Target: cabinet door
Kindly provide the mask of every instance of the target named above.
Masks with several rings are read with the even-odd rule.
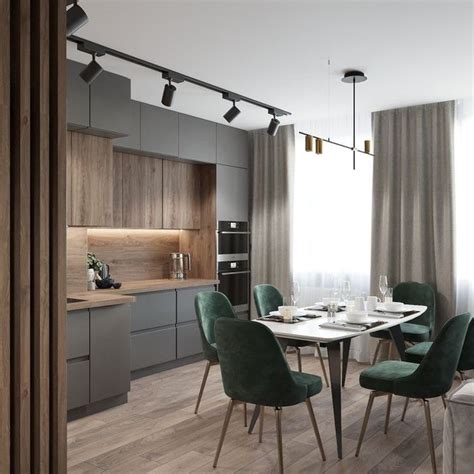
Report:
[[[185,159],[208,163],[216,163],[216,123],[183,114],[179,114],[179,157]]]
[[[249,152],[248,137],[248,133],[242,130],[218,124],[217,127],[217,163],[227,165],[245,168],[248,168]]]
[[[200,229],[200,166],[186,163],[164,160],[163,163],[163,227],[170,229]]]
[[[162,210],[162,160],[154,158],[122,153],[122,221],[123,227],[138,228],[163,228]]]
[[[67,124],[69,130],[75,130],[84,129],[89,127],[89,85],[83,81],[79,74],[87,65],[73,61],[69,60],[67,62]]]
[[[177,359],[182,358],[202,353],[202,345],[201,340],[200,333],[197,322],[192,322],[181,325],[177,327]]]
[[[141,103],[141,150],[148,153],[153,153],[177,157],[178,153],[178,113],[176,112],[147,104]]]
[[[69,225],[87,227],[110,227],[113,223],[112,213],[114,192],[113,187],[113,157],[112,142],[106,138],[78,133],[70,133],[70,148],[68,168],[68,187],[70,214],[70,220]]]
[[[176,359],[176,327],[160,329],[134,334],[131,335],[131,369],[132,371],[152,366],[171,361]]]
[[[130,99],[131,82],[128,78],[104,71],[98,77],[90,86],[90,132],[110,138],[124,136],[128,135],[131,128]]]
[[[89,384],[89,360],[82,361],[72,361],[67,363],[67,409],[69,410],[83,406],[84,406],[90,403]]]
[[[130,100],[130,125],[128,131],[128,135],[124,137],[118,138],[113,141],[114,147],[117,147],[121,149],[140,151],[140,102]]]
[[[83,310],[71,311],[67,313],[67,359],[77,358],[89,355],[89,310]]]
[[[135,295],[136,301],[132,307],[132,319],[131,328],[132,332],[172,325],[176,324],[176,292],[172,290],[159,292],[142,293]]]
[[[248,181],[248,170],[231,166],[217,165],[217,220],[224,220],[248,221],[248,194],[249,190]]]
[[[131,312],[130,305],[119,305],[107,307],[91,309],[90,314],[90,399],[91,403],[128,392],[130,388],[130,330]]]
[[[214,291],[214,286],[205,286],[207,287],[188,288],[177,290],[177,322],[179,323],[191,321],[196,320],[195,305],[194,305],[196,295],[200,292],[207,291]]]

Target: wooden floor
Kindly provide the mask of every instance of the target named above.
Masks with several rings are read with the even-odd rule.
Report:
[[[263,444],[259,444],[257,434],[248,435],[243,425],[243,409],[239,405],[234,411],[217,469],[211,467],[228,400],[223,393],[219,367],[212,367],[198,416],[193,413],[205,363],[201,362],[133,381],[129,398],[129,403],[68,424],[68,472],[81,473],[120,472],[125,473],[186,473],[277,472],[277,457],[274,412],[268,408],[266,412]],[[304,404],[283,409],[283,435],[285,472],[290,473],[304,472],[353,473],[377,472],[416,473],[431,473],[423,408],[417,401],[411,401],[405,422],[399,421],[404,400],[394,396],[389,434],[383,435],[383,425],[386,397],[376,398],[360,457],[355,459],[354,453],[368,397],[368,391],[359,387],[358,374],[365,366],[351,361],[348,372],[348,379],[343,394],[342,406],[344,457],[343,461],[337,460],[330,390],[326,388],[312,399],[327,458],[327,462],[322,462]],[[441,400],[432,401],[433,427],[439,473],[442,467],[442,434],[443,410]],[[319,361],[307,354],[303,359],[303,370],[320,375]],[[295,368],[296,362],[294,354],[289,354],[290,364]]]

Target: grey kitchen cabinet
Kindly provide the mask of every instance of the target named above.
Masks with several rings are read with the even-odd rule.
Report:
[[[154,106],[148,104],[140,103],[140,114],[141,118],[140,123],[140,133],[141,151],[151,153],[176,157],[178,156],[178,135],[179,121],[177,112]]]
[[[142,293],[136,295],[136,301],[132,308],[132,321],[131,328],[132,332],[172,325],[176,325],[176,293],[173,289],[169,291]]]
[[[131,335],[131,370],[133,371],[149,367],[174,360],[176,359],[176,328],[173,327],[159,329],[136,333]]]
[[[95,134],[112,138],[128,135],[131,128],[131,103],[130,99],[131,83],[130,79],[119,75],[104,71],[94,81],[90,86],[90,132]]]
[[[131,309],[129,304],[90,309],[90,399],[91,403],[125,393],[130,390],[130,337]]]
[[[217,164],[216,202],[216,208],[217,220],[236,221],[248,221],[248,201],[249,185],[248,170],[242,168]]]
[[[196,320],[195,305],[195,297],[199,292],[206,291],[214,291],[214,286],[206,286],[204,287],[190,288],[180,289],[176,291],[177,295],[177,323],[187,322]]]
[[[84,64],[69,60],[67,62],[67,122],[69,130],[79,130],[89,128],[89,85],[83,81],[79,74],[87,66]]]
[[[249,154],[249,149],[248,134],[246,131],[219,124],[217,126],[217,163],[244,168],[248,168]]]
[[[140,119],[140,111],[141,105],[139,101],[130,100],[130,125],[128,131],[128,135],[124,137],[117,138],[113,140],[113,146],[122,149],[127,150],[140,151]]]
[[[183,114],[179,114],[179,158],[208,163],[216,163],[216,123],[191,116]]]
[[[68,311],[67,322],[67,359],[80,358],[89,355],[89,310],[85,309],[85,310]]]
[[[177,357],[178,359],[202,353],[202,347],[200,333],[197,321],[192,322],[183,324],[177,326]]]
[[[67,366],[67,409],[69,410],[90,404],[89,368],[89,360],[80,360],[78,361],[68,361]]]

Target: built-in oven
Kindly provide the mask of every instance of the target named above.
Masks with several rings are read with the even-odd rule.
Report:
[[[231,261],[239,261],[248,260],[250,237],[248,222],[228,221],[219,221],[217,234],[218,236],[217,243],[218,247],[217,251],[218,257],[218,262]]]
[[[228,297],[236,313],[241,313],[248,312],[249,308],[250,269],[248,260],[236,260],[234,261],[224,261],[218,262],[218,276],[219,282],[218,289]]]

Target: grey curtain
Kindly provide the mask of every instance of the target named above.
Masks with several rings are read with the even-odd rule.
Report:
[[[264,129],[250,132],[251,161],[250,173],[251,185],[251,262],[252,268],[251,281],[252,289],[256,284],[267,283],[277,286],[284,295],[289,295],[291,290],[292,206],[295,144],[294,129],[293,125],[281,126],[276,136],[271,138]],[[255,316],[254,304],[251,316]]]
[[[417,281],[431,283],[437,292],[437,312],[435,330],[439,330],[443,323],[455,313],[454,247],[453,158],[454,114],[454,101],[445,102],[377,112],[373,114],[373,123],[375,151],[373,180],[371,284],[373,294],[378,291],[378,279],[380,274],[387,274],[391,286],[402,281]]]

